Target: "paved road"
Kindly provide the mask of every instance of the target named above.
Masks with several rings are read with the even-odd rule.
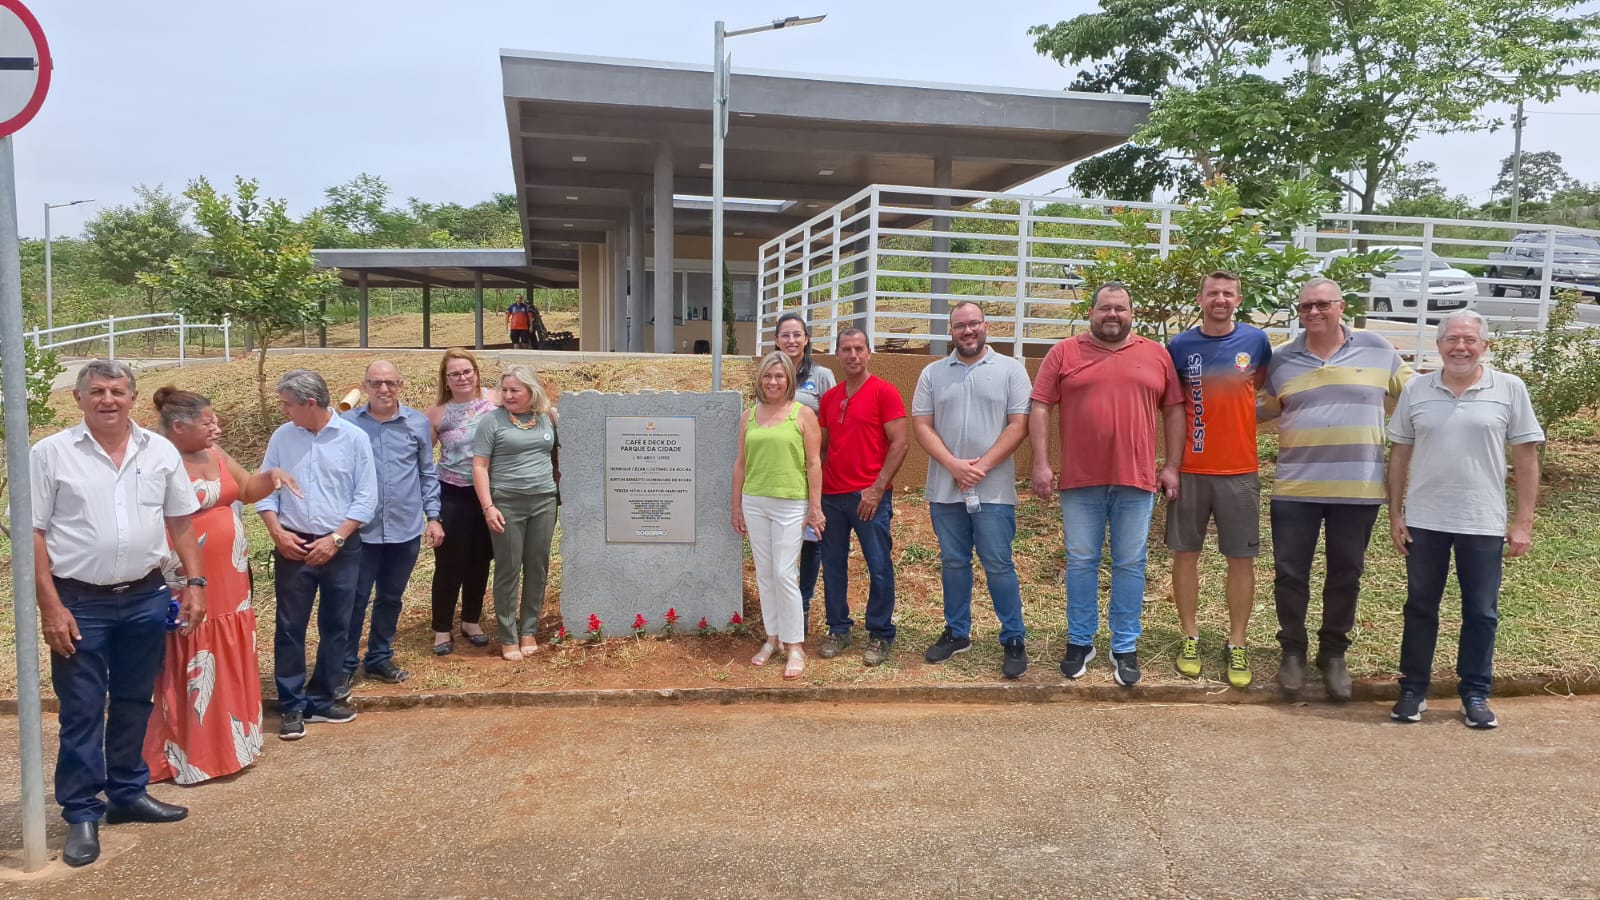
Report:
[[[1443,710],[1410,727],[1387,722],[1384,705],[1300,706],[1026,704],[998,706],[789,705],[575,710],[426,710],[366,714],[350,725],[316,725],[299,745],[268,740],[268,754],[256,768],[227,781],[190,789],[157,787],[158,796],[192,805],[191,819],[174,826],[107,826],[103,860],[81,871],[56,868],[46,881],[0,887],[13,897],[303,896],[504,897],[1323,897],[1600,896],[1600,699],[1500,700],[1503,729],[1471,733]],[[15,757],[0,756],[0,847],[18,847]],[[15,747],[15,719],[0,720],[0,746]],[[63,828],[52,820],[51,843],[59,848]]]

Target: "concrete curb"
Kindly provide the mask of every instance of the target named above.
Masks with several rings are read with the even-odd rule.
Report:
[[[535,691],[506,690],[402,694],[355,695],[356,704],[361,711],[391,711],[421,709],[508,708],[640,708],[695,704],[822,703],[882,704],[886,703],[987,704],[1084,702],[1130,704],[1212,703],[1227,704],[1285,704],[1328,701],[1320,686],[1289,701],[1273,683],[1258,684],[1243,690],[1230,688],[1217,681],[1190,684],[1139,686],[1005,683],[909,686],[799,686],[783,687],[608,689]],[[1567,696],[1600,694],[1600,678],[1577,680],[1554,678],[1496,678],[1493,695],[1498,698],[1536,695]],[[1358,680],[1353,687],[1353,702],[1394,700],[1398,697],[1398,685],[1391,680]],[[1429,698],[1454,698],[1455,681],[1433,684]],[[0,698],[0,714],[17,715],[16,698]],[[57,704],[54,698],[44,698],[44,711],[55,712]],[[266,696],[263,702],[270,708],[276,697]]]

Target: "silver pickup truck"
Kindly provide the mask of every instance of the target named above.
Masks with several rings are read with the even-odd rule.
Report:
[[[1547,252],[1552,265],[1551,280],[1557,289],[1570,288],[1582,291],[1591,301],[1600,302],[1600,241],[1592,235],[1556,232],[1553,247],[1548,245],[1548,232],[1530,231],[1516,234],[1506,251],[1497,251],[1489,253],[1486,277],[1491,280],[1490,291],[1494,297],[1503,297],[1513,288],[1521,296],[1537,296],[1540,282],[1543,278]],[[1499,279],[1529,282],[1525,284],[1504,284]]]

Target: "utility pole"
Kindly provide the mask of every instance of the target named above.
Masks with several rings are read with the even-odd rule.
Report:
[[[1512,162],[1512,178],[1510,216],[1511,221],[1518,222],[1520,199],[1520,180],[1522,160],[1522,141],[1523,129],[1526,121],[1524,113],[1524,99],[1518,99],[1514,124],[1514,148]]]

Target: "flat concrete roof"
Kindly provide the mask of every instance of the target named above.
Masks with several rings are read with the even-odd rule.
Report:
[[[577,282],[577,250],[570,248],[560,255],[528,265],[526,251],[519,249],[440,248],[411,249],[340,248],[336,249],[314,249],[312,253],[320,267],[337,269],[341,281],[348,286],[356,286],[361,272],[366,274],[369,287],[419,287],[425,283],[436,287],[473,288],[480,274],[485,288],[525,289],[530,283],[540,287],[573,288]]]
[[[736,66],[730,78],[730,124],[726,147],[725,195],[776,201],[768,211],[729,210],[726,231],[764,240],[782,232],[872,183],[933,186],[936,160],[949,159],[953,190],[1005,191],[1082,158],[1123,143],[1146,120],[1150,101],[1145,97],[882,80],[753,70]],[[534,263],[574,243],[597,243],[625,223],[631,195],[651,192],[658,144],[672,146],[675,195],[710,195],[712,69],[704,65],[501,50],[502,72],[510,145],[527,246]],[[676,234],[709,234],[709,211],[674,205]]]

